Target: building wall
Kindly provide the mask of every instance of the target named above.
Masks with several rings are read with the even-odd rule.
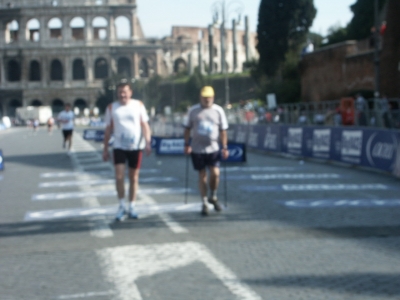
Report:
[[[300,63],[301,73],[302,97],[303,101],[313,101],[334,100],[350,94],[355,91],[364,90],[373,90],[374,78],[373,50],[365,49],[365,42],[348,41],[327,47],[305,55]]]
[[[72,1],[57,1],[57,5],[49,5],[50,1],[32,0],[11,1],[12,5],[7,5],[8,1],[0,1],[0,110],[5,113],[10,113],[10,104],[15,105],[16,101],[23,105],[30,105],[33,100],[38,100],[45,105],[51,105],[56,98],[73,104],[76,99],[84,100],[88,107],[94,107],[98,93],[103,89],[103,78],[96,78],[95,69],[96,59],[103,58],[108,68],[107,76],[124,71],[136,78],[147,77],[162,71],[162,59],[163,53],[160,41],[147,40],[143,38],[143,32],[136,14],[136,4],[134,0]],[[50,77],[51,65],[54,60],[61,62],[62,70],[62,80],[55,80]],[[39,63],[41,76],[39,81],[32,81],[30,77],[30,68],[32,60]],[[73,77],[73,62],[79,59],[83,61],[84,75],[78,79]],[[128,24],[130,31],[127,37],[121,36],[121,29],[116,26],[115,20],[121,16]],[[48,26],[53,23],[55,17],[62,26],[51,30]],[[16,69],[21,74],[16,81],[12,76]],[[83,25],[76,26],[72,19],[79,18]],[[33,20],[40,28],[28,29]],[[103,19],[104,24],[98,23],[99,16]],[[81,6],[72,6],[72,2],[79,4]],[[122,59],[127,63],[117,63]]]

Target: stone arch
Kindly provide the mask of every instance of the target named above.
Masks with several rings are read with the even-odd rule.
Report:
[[[6,24],[5,40],[7,44],[14,43],[12,42],[17,42],[19,37],[19,25],[18,21],[14,19]]]
[[[149,63],[147,59],[146,58],[142,58],[139,65],[139,69],[140,77],[143,78],[148,78],[149,76]]]
[[[88,108],[87,100],[86,102],[84,99],[79,98],[75,100],[74,103],[73,107],[78,107],[81,113],[86,108]]]
[[[30,62],[29,75],[29,81],[40,81],[41,79],[41,73],[40,64],[37,60],[33,60]]]
[[[58,113],[62,111],[64,107],[64,102],[60,99],[55,99],[52,101],[52,105],[51,105],[53,113]]]
[[[84,80],[86,79],[85,72],[85,67],[84,62],[82,59],[78,58],[73,61],[73,80]]]
[[[108,77],[108,63],[106,59],[102,57],[96,59],[94,68],[95,74],[95,79],[104,79]]]
[[[98,16],[94,18],[92,22],[93,32],[93,39],[96,40],[106,40],[108,36],[107,34],[108,22],[106,18],[101,16]]]
[[[12,59],[8,61],[7,66],[7,77],[8,81],[12,82],[16,82],[21,80],[21,68],[20,64],[17,60],[13,59]]]
[[[18,107],[22,107],[22,101],[21,101],[17,99],[12,99],[8,104],[7,110],[7,115],[10,117],[15,117],[16,115],[16,110]]]
[[[123,75],[129,77],[131,77],[131,62],[128,58],[124,57],[120,57],[118,60],[117,65],[117,70],[118,74]]]
[[[115,20],[115,25],[116,39],[121,40],[126,40],[130,38],[131,36],[131,26],[130,21],[127,17],[123,16],[118,16]]]
[[[57,59],[53,59],[51,63],[50,72],[50,80],[55,81],[62,81],[63,79],[63,67],[61,62]]]
[[[174,73],[181,73],[186,71],[187,69],[187,65],[184,59],[180,58],[179,58],[175,60],[174,65]]]
[[[48,23],[48,27],[50,32],[49,37],[52,39],[61,39],[62,37],[62,30],[63,24],[60,18],[54,17],[55,18],[51,18]]]
[[[39,99],[35,99],[31,101],[30,105],[33,106],[41,106],[43,105],[42,101],[38,100]]]
[[[71,34],[73,39],[78,40],[83,40],[84,38],[84,34],[85,22],[83,18],[81,17],[74,17],[70,22],[70,27],[72,32]]]
[[[40,40],[40,23],[38,19],[34,18],[32,19],[31,19],[27,22],[26,33],[26,38],[28,41],[37,42]]]

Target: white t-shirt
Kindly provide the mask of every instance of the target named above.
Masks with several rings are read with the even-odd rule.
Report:
[[[67,112],[67,111],[63,110],[65,111],[60,112],[58,116],[58,119],[62,121],[61,124],[62,131],[63,130],[72,130],[74,127],[74,114],[71,110]],[[65,122],[66,121],[68,122]]]
[[[107,107],[105,118],[106,126],[113,126],[114,138],[113,149],[134,150],[144,149],[145,145],[145,142],[143,137],[141,123],[150,121],[144,105],[140,100],[131,99],[126,105],[122,105],[119,101],[114,102]]]
[[[183,126],[192,130],[191,132],[192,138],[191,146],[194,153],[211,153],[219,151],[219,143],[220,131],[224,131],[228,129],[228,122],[224,110],[218,105],[214,104],[210,107],[204,108],[199,104],[193,106],[189,109],[188,116],[183,122]]]

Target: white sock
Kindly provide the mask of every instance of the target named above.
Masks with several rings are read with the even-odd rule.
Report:
[[[120,206],[125,207],[125,199],[123,198],[118,200],[120,201],[119,202]]]
[[[210,195],[211,199],[213,199],[217,198],[217,190],[213,190],[212,192],[211,190],[211,197]]]
[[[129,209],[131,210],[135,210],[135,202],[130,202],[129,205]]]
[[[205,204],[209,203],[208,202],[208,197],[203,197],[202,199],[202,203]]]

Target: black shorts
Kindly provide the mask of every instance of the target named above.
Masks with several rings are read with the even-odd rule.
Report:
[[[73,131],[72,129],[70,130],[62,130],[64,138],[65,139],[69,137],[70,136],[72,136]]]
[[[114,163],[115,165],[120,164],[125,164],[127,160],[129,168],[136,169],[140,169],[141,165],[142,157],[142,150],[130,150],[114,149],[113,151],[114,159]]]
[[[219,151],[207,154],[203,153],[192,153],[191,156],[194,169],[198,171],[205,169],[207,167],[220,167],[221,155]]]

